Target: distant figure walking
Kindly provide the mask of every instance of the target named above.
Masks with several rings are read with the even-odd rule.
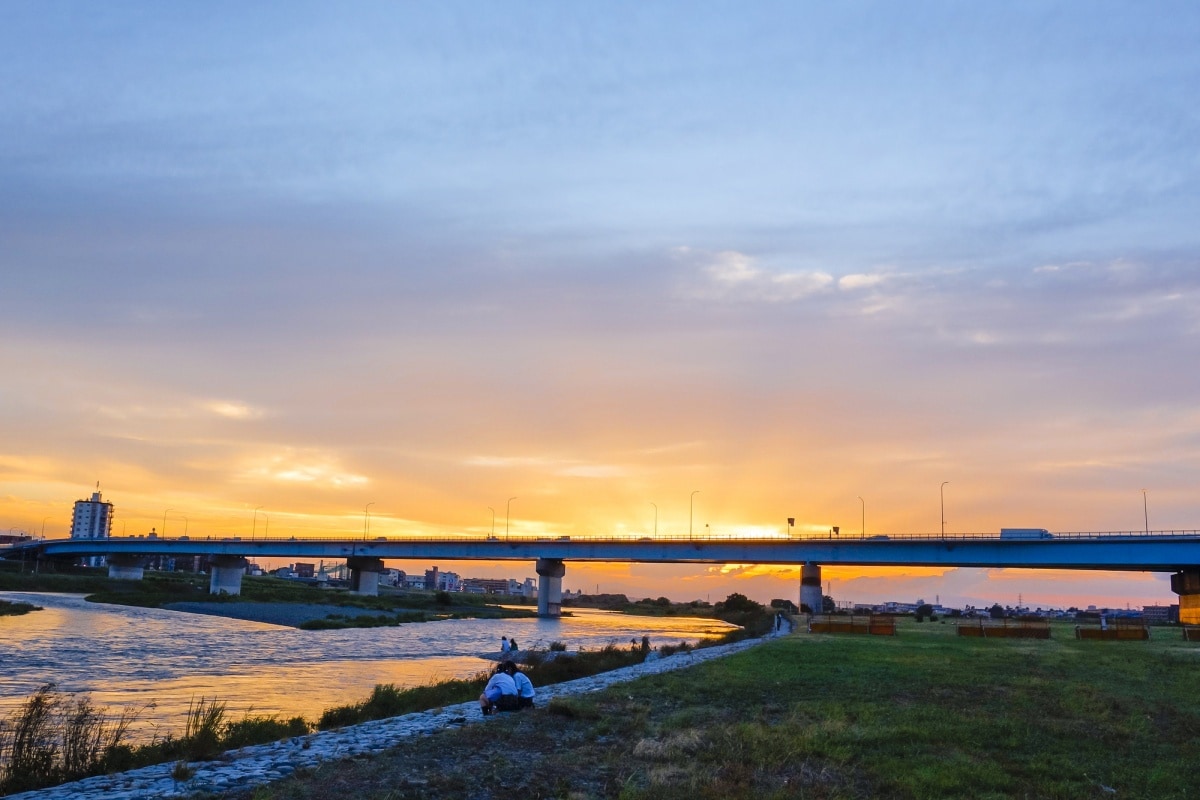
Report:
[[[511,649],[511,645],[507,637],[508,636],[502,636],[501,640],[500,651],[502,657],[507,657],[510,653]]]

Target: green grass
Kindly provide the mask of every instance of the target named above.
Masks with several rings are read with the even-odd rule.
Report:
[[[675,674],[638,683],[631,701],[679,703],[681,712],[639,735],[659,738],[694,731],[698,742],[683,784],[704,796],[755,796],[781,788],[795,764],[819,765],[818,773],[831,777],[830,797],[854,796],[853,787],[865,783],[873,795],[913,798],[1062,797],[1100,796],[1102,785],[1117,789],[1121,797],[1189,798],[1200,757],[1200,651],[1171,639],[1152,642],[1077,642],[1068,626],[1057,626],[1052,641],[958,639],[950,626],[908,625],[902,625],[899,637],[798,636],[701,667],[698,675]],[[693,726],[687,721],[697,705],[723,708],[735,715],[730,724]],[[649,781],[626,797],[669,797],[661,786]]]
[[[579,697],[558,699],[544,708],[401,744],[392,752],[361,762],[335,764],[255,791],[260,800],[361,797],[366,800],[500,796],[703,800],[707,798],[777,798],[937,800],[956,798],[1139,798],[1169,800],[1200,797],[1200,645],[1182,642],[1178,629],[1156,629],[1151,642],[1076,641],[1072,625],[1055,625],[1051,641],[956,638],[952,624],[919,624],[901,619],[898,637],[801,634],[769,642],[732,656]]]

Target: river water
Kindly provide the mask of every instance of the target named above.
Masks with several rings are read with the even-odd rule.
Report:
[[[626,644],[647,635],[654,646],[718,637],[731,627],[721,621],[683,617],[641,617],[584,609],[572,609],[573,616],[556,619],[450,620],[377,628],[311,631],[185,612],[87,603],[82,595],[0,592],[0,599],[29,602],[44,609],[21,616],[0,617],[0,716],[6,717],[42,685],[53,681],[64,694],[84,693],[112,714],[131,707],[139,712],[132,734],[140,740],[163,734],[181,735],[190,702],[203,698],[225,702],[230,719],[240,719],[245,713],[304,717],[314,722],[326,708],[363,700],[378,683],[413,686],[444,678],[468,677],[495,666],[480,654],[498,652],[500,636],[516,638],[523,649],[544,648],[554,641],[566,642],[569,650]]]

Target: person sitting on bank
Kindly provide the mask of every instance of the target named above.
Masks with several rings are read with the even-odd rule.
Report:
[[[503,666],[506,673],[512,677],[517,689],[518,701],[518,709],[530,708],[534,706],[535,691],[530,680],[523,672],[519,670],[514,662],[508,661]]]
[[[511,645],[509,641],[507,636],[502,636],[500,648],[501,656],[505,659],[509,654],[511,649]]]
[[[480,705],[483,715],[490,715],[500,711],[509,711],[518,709],[517,686],[512,677],[506,670],[506,665],[512,665],[512,661],[507,661],[496,667],[496,672],[492,675],[479,698]]]
[[[519,650],[519,646],[515,638],[509,638],[510,653],[515,654]]]

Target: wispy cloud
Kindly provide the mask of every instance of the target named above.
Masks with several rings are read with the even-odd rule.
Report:
[[[679,247],[674,250],[676,257],[698,270],[701,282],[692,286],[687,292],[706,299],[772,303],[797,301],[824,292],[834,284],[833,276],[823,271],[774,271],[762,268],[754,257],[735,251],[703,252],[687,247]]]

